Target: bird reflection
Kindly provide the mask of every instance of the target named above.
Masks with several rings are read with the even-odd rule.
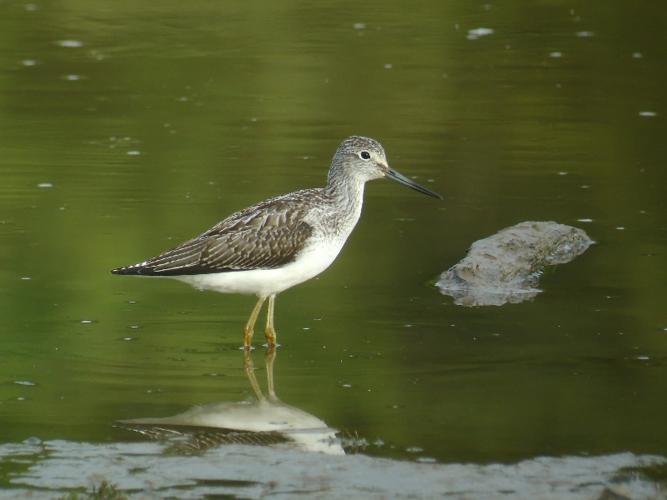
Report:
[[[345,453],[335,430],[328,427],[324,421],[302,410],[286,404],[279,400],[275,391],[273,371],[276,354],[276,348],[269,348],[265,357],[267,380],[266,396],[262,391],[256,376],[251,350],[244,350],[244,369],[257,401],[226,401],[194,407],[175,416],[158,418],[144,418],[119,421],[119,426],[139,433],[152,439],[168,441],[171,445],[170,451],[182,453],[202,451],[212,447],[228,444],[241,444],[271,446],[276,445],[287,446],[305,451],[312,451],[339,455]]]

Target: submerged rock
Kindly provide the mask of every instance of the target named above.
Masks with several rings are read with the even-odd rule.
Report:
[[[504,229],[493,235],[473,243],[466,257],[446,271],[442,273],[437,283],[441,293],[453,297],[457,305],[469,306],[500,305],[507,303],[517,303],[534,298],[541,291],[537,286],[544,266],[567,263],[584,252],[593,242],[582,229],[553,222],[526,221]]]

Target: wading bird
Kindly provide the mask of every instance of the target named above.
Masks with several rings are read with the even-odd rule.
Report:
[[[353,136],[344,140],[336,150],[329,171],[326,187],[306,189],[271,198],[233,214],[200,235],[141,263],[111,270],[115,274],[173,278],[188,283],[196,288],[220,292],[257,295],[258,299],[244,328],[244,348],[250,349],[255,324],[264,302],[269,298],[265,334],[269,346],[276,346],[274,319],[275,298],[277,294],[318,275],[332,264],[355,226],[361,214],[365,182],[386,177],[427,195],[442,199],[440,195],[420,185],[389,167],[383,147],[378,141],[367,137]]]

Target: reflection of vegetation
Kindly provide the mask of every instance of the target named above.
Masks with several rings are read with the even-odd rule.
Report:
[[[647,466],[633,467],[627,467],[620,470],[615,479],[623,480],[626,479],[632,479],[638,475],[644,478],[648,479],[661,485],[663,490],[667,487],[667,463],[660,463]]]
[[[103,480],[98,486],[93,485],[90,491],[82,493],[71,492],[68,494],[60,497],[60,500],[126,500],[128,497],[111,483]]]

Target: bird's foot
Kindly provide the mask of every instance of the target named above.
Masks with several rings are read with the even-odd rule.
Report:
[[[272,347],[276,347],[278,345],[276,341],[277,335],[275,329],[271,326],[266,325],[268,326],[265,330],[265,336],[267,343],[265,344],[264,345],[270,348]]]

